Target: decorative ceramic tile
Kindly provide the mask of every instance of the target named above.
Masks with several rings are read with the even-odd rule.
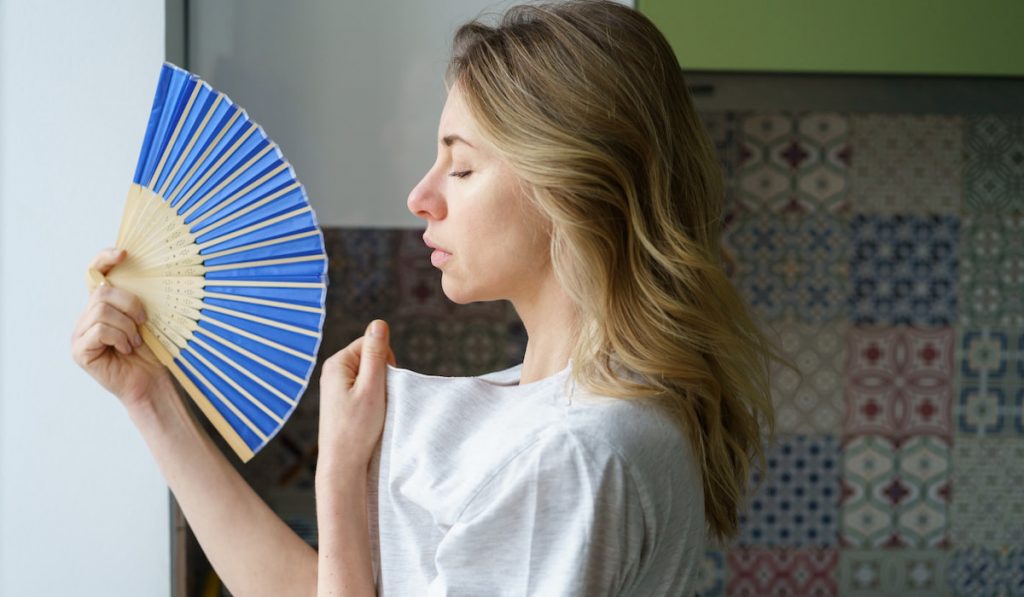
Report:
[[[324,230],[325,244],[329,258],[327,302],[330,306],[328,316],[338,318],[367,319],[366,323],[380,316],[375,314],[392,312],[398,304],[396,254],[398,237],[394,232],[369,229],[350,229],[328,228]]]
[[[720,551],[707,550],[699,567],[697,580],[695,584],[697,597],[721,597],[724,593],[725,572],[724,561],[724,553]]]
[[[836,544],[839,489],[838,445],[833,437],[779,436],[777,444],[768,447],[767,468],[763,484],[758,485],[762,476],[755,471],[753,481],[756,492],[751,500],[749,511],[741,515],[739,544],[749,546],[828,546]]]
[[[1019,438],[993,437],[978,438],[959,436],[953,448],[953,494],[951,516],[951,527],[954,545],[975,545],[999,549],[1015,546],[1024,546],[1024,455],[1024,444]]]
[[[477,317],[429,319],[418,316],[397,316],[390,322],[392,331],[392,346],[401,367],[432,375],[452,376],[481,374],[506,368],[520,362],[525,348],[510,338],[510,328],[515,325],[511,322]]]
[[[984,213],[965,216],[961,224],[960,247],[960,277],[958,283],[958,294],[960,321],[963,325],[975,327],[987,325],[1009,328],[1024,328],[1024,214],[1009,214]]]
[[[847,177],[850,164],[849,127],[845,115],[833,113],[751,113],[741,115],[738,136],[740,161],[738,199],[749,211],[794,212],[804,213],[823,211],[843,213],[848,209],[847,194]]]
[[[938,326],[952,325],[956,318],[957,239],[959,219],[949,216],[922,216],[897,215],[884,217],[857,215],[851,219],[852,248],[850,271],[851,290],[850,299],[851,320],[858,324],[900,324]]]
[[[318,447],[318,419],[319,405],[318,396],[307,396],[302,400],[308,403],[307,410],[311,407],[314,413],[296,412],[290,417],[285,426],[265,448],[239,471],[254,487],[260,487],[266,490],[285,488],[313,491]]]
[[[724,177],[728,179],[734,179],[738,164],[737,125],[737,115],[730,111],[707,111],[700,114],[702,121],[715,148],[717,154],[721,161]]]
[[[942,550],[865,550],[845,549],[840,551],[838,579],[840,593],[845,597],[873,597],[884,596],[919,597],[937,597],[948,593],[945,574],[949,552]]]
[[[974,597],[1011,597],[1024,595],[1024,547],[1018,547],[1007,550],[998,550],[977,546],[969,546],[957,549],[951,554],[947,574],[949,586],[957,596]]]
[[[951,328],[926,329],[905,327],[883,328],[854,326],[848,330],[847,359],[844,398],[843,432],[845,436],[874,434],[897,438],[920,434],[931,434],[947,437],[951,434],[951,402],[953,373],[954,335]]]
[[[845,318],[847,289],[847,227],[841,220],[825,213],[776,215],[764,212],[755,212],[741,217],[724,235],[725,250],[733,255],[736,267],[733,279],[755,313],[765,321],[776,321],[787,318],[810,323],[816,323]]]
[[[957,433],[963,435],[1009,435],[1024,436],[1024,332],[1011,332],[981,328],[961,331],[958,345],[957,396],[954,412]]]
[[[444,295],[440,280],[441,272],[430,263],[431,249],[425,245],[422,236],[424,231],[417,229],[401,230],[397,257],[399,270],[398,277],[400,302],[397,312],[402,315],[420,314],[426,317],[442,317],[450,315],[456,305]]]
[[[337,352],[343,349],[356,339],[364,335],[369,324],[373,319],[380,318],[388,322],[389,326],[393,327],[394,316],[391,312],[383,311],[376,311],[371,314],[352,313],[346,317],[341,309],[332,309],[331,303],[328,303],[322,341],[318,354],[318,362],[310,379],[319,379],[320,369],[322,362]],[[315,388],[308,388],[308,391]]]
[[[844,546],[863,548],[883,547],[916,548],[944,547],[948,545],[947,513],[949,500],[949,449],[945,439],[920,435],[899,443],[882,436],[862,436],[851,439],[843,447],[842,470],[841,541]]]
[[[842,407],[842,376],[846,358],[846,324],[842,321],[828,322],[818,325],[805,324],[793,321],[785,321],[766,330],[783,354],[797,366],[797,372],[773,362],[771,375],[773,400],[776,418],[776,430],[781,433],[806,434],[839,434]]]
[[[700,114],[704,125],[714,146],[722,170],[725,196],[725,203],[722,211],[727,214],[733,212],[735,208],[735,188],[736,172],[739,160],[737,138],[737,118],[735,112],[723,111],[708,111]]]
[[[890,114],[860,114],[850,116],[853,165],[850,175],[850,198],[852,211],[863,213],[939,213],[958,214],[961,202],[963,159],[963,119],[958,116]]]
[[[424,244],[422,229],[403,229],[398,234],[397,260],[398,268],[396,285],[399,299],[395,314],[403,316],[419,316],[427,319],[451,317],[483,317],[495,320],[506,320],[512,305],[506,301],[487,301],[464,304],[455,303],[444,294],[441,281],[442,273],[430,261],[431,249]]]
[[[966,209],[970,213],[1006,213],[1024,210],[1024,115],[981,115],[967,118],[966,144],[966,164],[964,176]]]
[[[1004,573],[1003,575],[1006,588],[1007,595],[1024,596],[1024,544],[1019,544],[1015,547],[1004,551],[1002,562]]]
[[[317,548],[318,542],[318,533],[316,517],[315,492],[312,488],[296,488],[276,488],[266,493],[263,497],[267,503],[297,535],[313,548]]]
[[[837,595],[836,574],[838,550],[824,548],[778,549],[738,548],[727,552],[727,566],[729,573],[726,589],[727,596],[760,597],[766,596],[821,597]]]

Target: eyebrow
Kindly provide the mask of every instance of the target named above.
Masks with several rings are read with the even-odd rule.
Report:
[[[465,144],[470,147],[474,146],[457,134],[452,134],[443,137],[442,140],[446,146],[450,147],[457,141],[461,142]]]

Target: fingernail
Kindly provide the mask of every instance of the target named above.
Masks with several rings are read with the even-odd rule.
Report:
[[[145,323],[146,319],[146,315],[144,313],[140,313],[136,318],[138,324],[142,324]]]
[[[135,334],[132,340],[132,342],[136,347],[141,346],[142,342],[142,338],[139,334]]]
[[[380,320],[375,320],[370,324],[368,332],[371,337],[383,337],[383,324]]]

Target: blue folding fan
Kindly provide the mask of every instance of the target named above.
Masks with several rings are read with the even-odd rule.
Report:
[[[279,149],[237,104],[188,71],[166,63],[162,66],[151,113],[115,246],[125,249],[129,257],[106,275],[108,283],[138,295],[149,318],[140,332],[145,342],[170,371],[242,461],[249,461],[280,429],[296,407],[314,369],[325,313],[327,259],[322,235],[304,189]],[[91,285],[99,284],[104,277],[90,269]]]

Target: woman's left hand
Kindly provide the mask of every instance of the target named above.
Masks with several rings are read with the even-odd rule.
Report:
[[[385,416],[387,362],[396,367],[395,357],[389,346],[389,328],[383,320],[374,320],[367,329],[366,335],[357,339],[325,361],[321,371],[320,388],[319,441],[317,476],[358,473],[365,474],[374,450],[381,437]],[[374,335],[374,325],[379,326],[379,335]]]

